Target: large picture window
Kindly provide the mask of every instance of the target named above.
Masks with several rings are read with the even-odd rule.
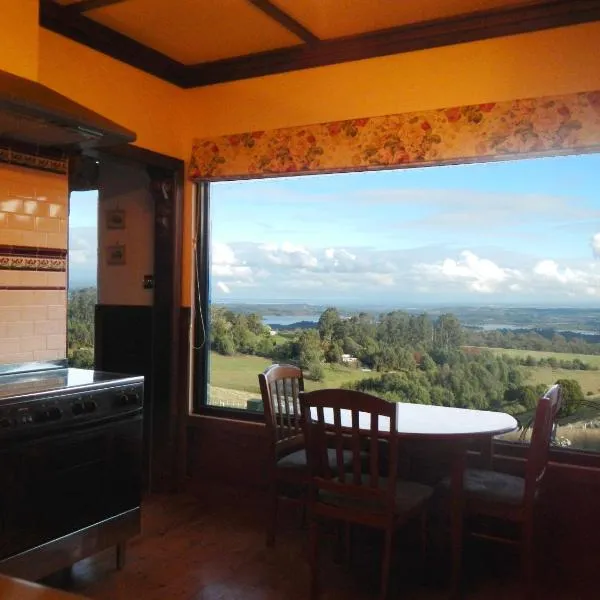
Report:
[[[396,401],[425,403],[509,412],[526,425],[537,397],[548,385],[561,380],[568,395],[555,443],[585,450],[600,450],[600,264],[600,202],[596,184],[600,155],[580,155],[466,165],[216,183],[211,184],[201,224],[205,251],[198,254],[209,265],[201,350],[205,386],[198,395],[207,407],[258,414],[262,411],[257,375],[273,362],[298,363],[304,370],[307,388],[346,387],[363,390]]]

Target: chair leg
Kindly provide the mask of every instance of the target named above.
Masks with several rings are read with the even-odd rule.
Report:
[[[421,525],[420,523],[421,531],[421,566],[422,580],[425,581],[427,572],[426,565],[427,554],[428,546],[428,514],[426,509],[424,509],[421,514]]]
[[[391,526],[384,531],[384,549],[382,561],[381,578],[381,585],[380,600],[386,600],[388,593],[390,569],[394,530]]]
[[[345,559],[349,567],[352,563],[352,539],[353,535],[352,524],[349,522],[345,522]]]
[[[319,522],[313,517],[310,522],[309,531],[310,554],[309,558],[311,575],[310,592],[310,596],[311,600],[315,600],[318,596],[319,590],[318,563],[319,557]]]
[[[277,525],[278,509],[278,503],[279,505],[277,485],[274,484],[270,487],[269,512],[267,516],[267,539],[266,543],[268,547],[273,547],[275,543],[275,538]]]
[[[522,576],[528,593],[528,597],[531,597],[534,589],[534,581],[535,577],[534,570],[535,562],[533,537],[533,525],[527,521],[523,526],[521,549],[521,562]]]

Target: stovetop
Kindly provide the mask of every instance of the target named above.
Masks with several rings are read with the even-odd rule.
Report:
[[[16,436],[36,436],[73,427],[85,426],[108,419],[123,418],[141,413],[143,404],[143,377],[83,369],[58,367],[44,369],[14,372],[0,375],[0,442],[12,439]]]
[[[0,402],[19,398],[52,393],[76,391],[77,388],[86,388],[105,387],[110,384],[133,383],[141,378],[140,377],[94,370],[71,368],[59,368],[36,371],[24,372],[0,375]]]

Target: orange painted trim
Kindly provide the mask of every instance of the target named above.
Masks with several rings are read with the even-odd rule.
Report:
[[[357,119],[199,139],[194,141],[188,174],[191,180],[225,180],[285,175],[309,174],[382,169],[386,168],[497,160],[534,155],[544,155],[600,150],[600,90],[557,96],[473,105]]]

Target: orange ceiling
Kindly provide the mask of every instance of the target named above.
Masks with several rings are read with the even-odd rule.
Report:
[[[184,64],[188,65],[293,46],[302,43],[301,39],[251,4],[250,0],[122,0],[97,9],[85,11],[86,17],[117,31]],[[274,4],[320,38],[327,39],[359,34],[401,25],[449,17],[476,11],[519,5],[538,3],[542,0],[271,0]],[[77,4],[80,0],[57,0],[61,4]]]
[[[297,37],[245,0],[126,0],[119,3],[86,12],[86,16],[155,49],[184,64],[191,64],[242,55],[294,45],[302,42]]]
[[[521,0],[275,0],[278,6],[321,38],[326,39],[358,34],[398,26],[479,11],[514,5],[535,4],[536,0],[525,1]]]

